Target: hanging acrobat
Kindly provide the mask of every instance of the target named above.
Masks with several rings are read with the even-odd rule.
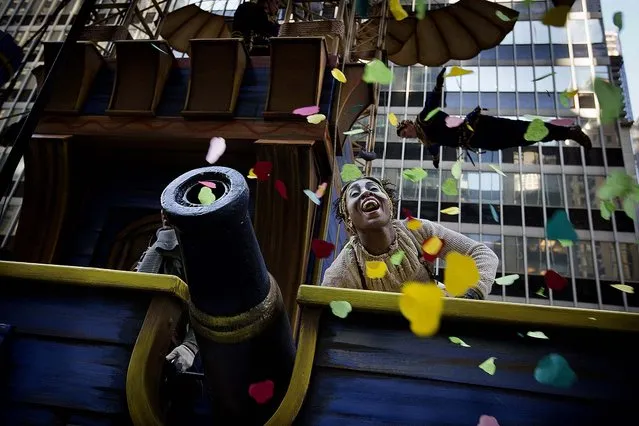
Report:
[[[448,114],[442,111],[442,92],[446,67],[438,75],[435,89],[428,94],[424,108],[417,116],[415,122],[408,120],[401,121],[397,128],[397,136],[405,138],[416,138],[426,146],[433,158],[433,164],[436,169],[439,165],[439,146],[465,149],[473,151],[482,150],[495,151],[508,148],[529,146],[537,142],[543,142],[572,139],[587,150],[593,146],[590,139],[579,126],[564,127],[548,123],[542,123],[548,131],[546,135],[541,138],[534,138],[526,137],[531,122],[527,121],[484,115],[480,107],[475,108],[471,113],[466,116],[463,123],[455,127],[450,127],[447,123]]]

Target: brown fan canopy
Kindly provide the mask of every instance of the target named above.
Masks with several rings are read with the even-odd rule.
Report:
[[[166,15],[162,24],[160,34],[169,44],[175,50],[186,53],[189,49],[189,40],[196,39],[226,38],[231,36],[231,32],[225,22],[223,16],[216,15],[201,9],[195,5],[191,4],[174,11]]]
[[[483,50],[497,46],[513,28],[520,12],[485,0],[462,0],[455,4],[427,12],[423,20],[418,20],[411,11],[408,18],[398,22],[389,15],[387,27],[386,46],[389,60],[398,65],[407,66],[419,63],[428,66],[440,66],[451,60],[467,60],[476,56]],[[497,15],[497,11],[511,19],[506,22]]]

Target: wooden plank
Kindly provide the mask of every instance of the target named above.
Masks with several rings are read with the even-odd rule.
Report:
[[[121,290],[106,291],[95,288],[18,282],[14,280],[3,285],[3,291],[0,300],[0,322],[12,324],[18,334],[31,334],[94,341],[106,342],[123,345],[133,345],[140,329],[150,301],[151,296],[143,293],[132,294]]]
[[[33,404],[12,404],[11,406],[5,407],[0,411],[0,424],[9,426],[16,425],[41,425],[45,426],[61,424],[71,426],[111,426],[115,424],[123,426],[130,425],[131,421],[126,413],[121,413],[118,415],[93,414],[69,409],[62,409],[55,407]]]
[[[127,412],[125,393],[125,373],[132,349],[106,344],[100,345],[58,341],[46,339],[21,336],[15,340],[12,346],[11,360],[12,368],[8,385],[8,396],[11,401],[37,404],[88,411],[96,413],[116,413]]]
[[[514,324],[478,322],[445,319],[437,335],[427,339],[420,339],[413,335],[404,318],[388,315],[352,314],[345,320],[339,320],[326,310],[322,319],[320,338],[316,355],[316,366],[340,368],[358,371],[365,375],[371,372],[522,391],[540,394],[564,396],[610,402],[614,400],[630,402],[639,389],[639,366],[636,362],[636,351],[629,350],[628,343],[637,339],[637,333],[620,333],[545,326],[541,329],[550,339],[546,340],[520,337],[517,332],[525,333],[532,329]],[[540,384],[534,378],[534,370],[539,360],[550,353],[557,353],[565,357],[579,378],[578,382],[568,390]],[[497,373],[491,377],[477,366],[490,357],[496,357]],[[448,336],[458,336],[472,347],[466,348],[449,342]]]
[[[295,423],[299,425],[341,425],[346,424],[369,425],[476,425],[480,416],[486,414],[496,417],[501,426],[556,426],[577,425],[581,426],[622,425],[636,424],[637,415],[634,406],[617,400],[604,405],[569,398],[509,391],[485,387],[464,385],[426,380],[403,378],[368,373],[362,374],[341,370],[316,368],[303,409]]]

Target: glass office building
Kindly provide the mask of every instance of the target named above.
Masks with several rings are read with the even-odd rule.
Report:
[[[573,141],[554,142],[472,156],[475,166],[466,158],[456,197],[445,195],[440,191],[441,183],[451,176],[451,167],[459,154],[450,148],[443,152],[439,171],[434,169],[429,157],[419,142],[399,139],[385,117],[391,111],[401,119],[414,117],[421,108],[439,70],[422,66],[398,67],[392,65],[394,81],[381,89],[375,148],[379,158],[373,162],[373,173],[398,185],[402,206],[419,217],[438,221],[450,228],[489,245],[500,258],[499,274],[518,274],[522,277],[514,284],[506,287],[495,285],[490,298],[494,300],[637,311],[637,295],[628,295],[611,288],[609,284],[622,283],[633,285],[639,282],[639,255],[637,226],[620,211],[608,222],[600,217],[596,189],[611,171],[620,170],[635,176],[636,170],[628,124],[599,125],[598,104],[590,84],[595,76],[612,79],[611,61],[607,49],[599,0],[576,0],[566,28],[551,28],[542,24],[541,19],[552,2],[544,0],[497,1],[520,12],[514,31],[496,48],[483,52],[472,60],[450,63],[471,70],[473,74],[446,80],[446,112],[463,116],[479,105],[487,109],[486,114],[513,117],[574,118],[593,139],[594,148],[586,153]],[[34,31],[58,1],[9,0],[0,5],[0,28],[22,41]],[[545,223],[558,208],[567,211],[580,239],[570,248],[545,239]],[[2,107],[2,118],[25,111],[34,99],[35,80],[29,73],[42,60],[39,52],[24,74],[12,99]],[[16,227],[20,203],[21,168],[15,175],[16,184],[3,217],[0,239],[4,247]],[[190,1],[170,1],[169,11],[191,3],[218,14],[232,16],[241,0]],[[79,6],[80,0],[72,0],[50,29],[50,39],[59,41],[70,27],[70,18]],[[568,278],[570,284],[561,292],[538,292],[543,286],[543,273],[550,268]],[[401,170],[420,166],[428,171],[428,177],[418,184],[402,179]],[[567,89],[578,89],[579,93],[568,107],[561,103],[560,93]],[[438,212],[449,206],[459,206],[461,215],[447,216]],[[447,0],[425,1],[432,7],[441,7]],[[0,130],[11,123],[12,119],[0,121]],[[499,175],[490,165],[498,167],[506,176]],[[158,17],[148,16],[147,22],[154,22]],[[139,37],[141,33],[131,30],[133,37]]]

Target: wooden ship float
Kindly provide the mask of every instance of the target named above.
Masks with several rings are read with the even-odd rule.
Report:
[[[639,336],[639,315],[447,298],[440,331],[433,339],[419,339],[411,333],[397,306],[400,295],[318,287],[322,272],[332,259],[315,259],[309,247],[315,237],[342,247],[346,235],[332,217],[331,201],[338,197],[342,182],[337,168],[354,161],[358,150],[373,151],[374,125],[357,147],[344,133],[363,117],[375,123],[377,87],[360,81],[367,60],[393,54],[383,46],[387,22],[384,1],[375,16],[357,11],[357,4],[341,2],[339,23],[286,22],[281,31],[294,36],[272,37],[267,55],[253,54],[222,25],[216,28],[218,37],[188,39],[189,59],[175,59],[168,41],[130,40],[115,42],[116,60],[106,59],[90,43],[68,40],[63,47],[52,43],[45,46],[45,98],[25,160],[27,188],[12,261],[0,261],[0,424],[14,425],[313,424],[393,424],[474,425],[482,414],[494,416],[504,425],[633,424],[639,369],[629,344]],[[188,284],[176,276],[129,272],[160,223],[160,208],[178,233]],[[188,322],[197,336],[204,373],[175,374],[164,360]],[[548,353],[562,353],[580,377],[572,388],[545,387],[532,377],[537,360]],[[204,153],[212,136],[225,137],[227,150],[215,166],[205,166]],[[317,126],[291,113],[295,108],[315,105],[328,118]],[[244,176],[258,160],[274,165],[268,182],[246,180]],[[273,384],[272,398],[259,405],[248,393],[250,385],[270,380]],[[202,206],[196,197],[200,181],[216,182],[214,203]],[[328,182],[324,203],[317,207],[301,191]],[[336,300],[348,301],[354,310],[345,320],[332,315],[329,303]],[[489,357],[497,358],[497,373],[490,376],[476,366]],[[287,182],[288,200],[284,200],[272,186],[275,178]],[[517,334],[540,329],[551,339],[534,341]],[[330,74],[334,66],[343,70],[348,82],[340,85]],[[448,336],[461,336],[471,347],[451,344]],[[514,20],[517,12],[495,5]],[[286,17],[299,5],[289,1]]]

